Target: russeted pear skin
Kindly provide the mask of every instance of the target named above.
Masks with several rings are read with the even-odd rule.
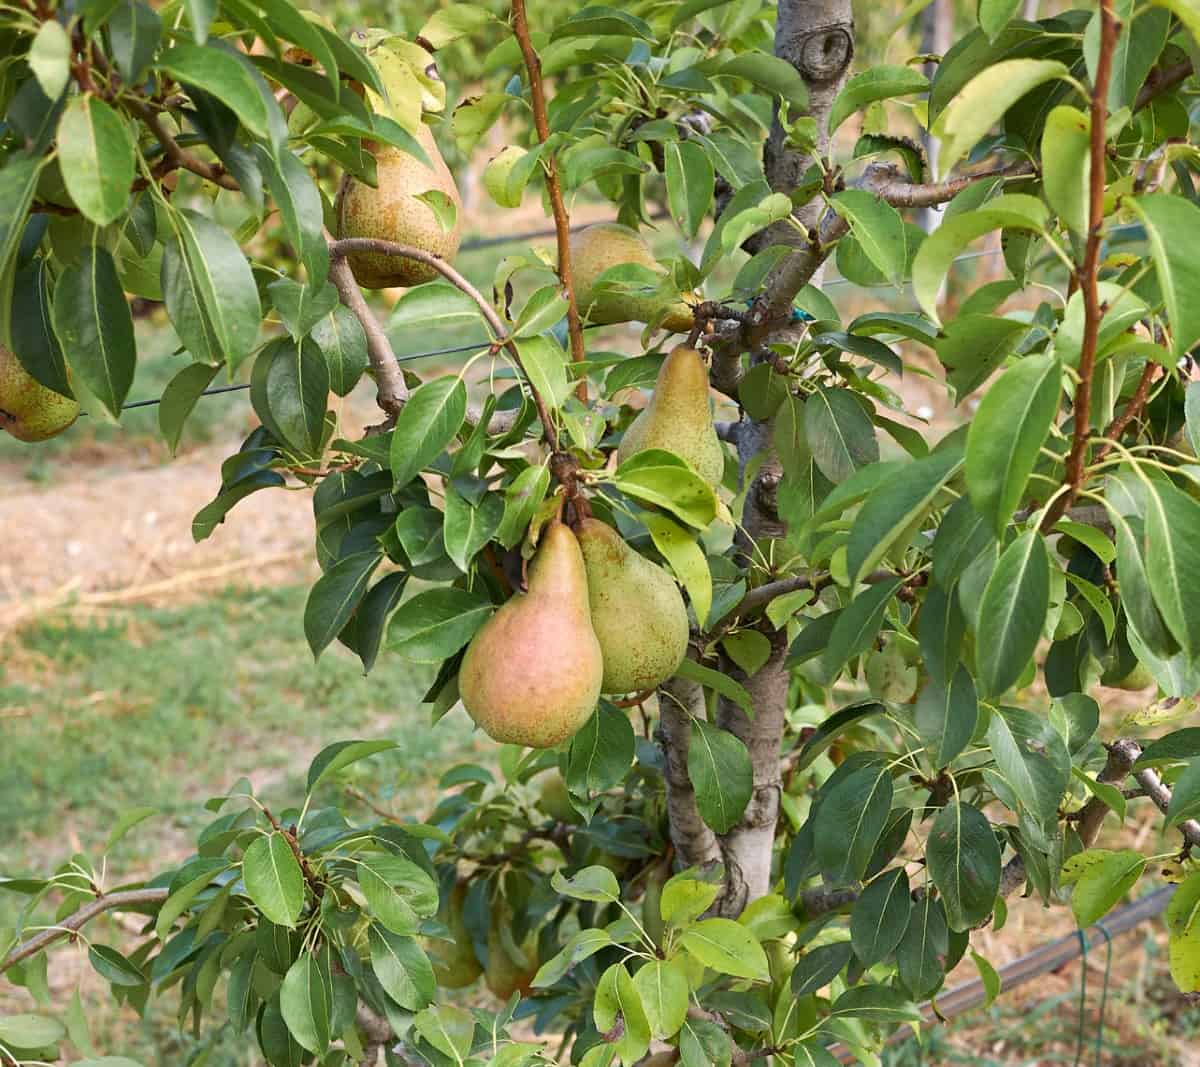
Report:
[[[496,909],[488,934],[487,945],[488,958],[484,972],[485,985],[500,1000],[508,1000],[515,991],[525,995],[531,991],[533,979],[539,969],[536,932],[530,932],[521,948],[529,963],[524,965],[512,957],[505,947],[500,928],[502,923],[511,923],[512,919],[507,909]]]
[[[594,713],[601,689],[603,666],[601,651],[590,617],[587,578],[580,546],[571,530],[557,519],[545,527],[528,573],[528,592],[516,592],[479,630],[468,647],[459,672],[459,689],[463,704],[474,721],[494,740],[537,748],[552,748],[573,736]]]
[[[596,288],[597,279],[606,271],[621,264],[637,264],[661,276],[665,273],[641,235],[630,227],[614,222],[594,224],[574,234],[571,239],[571,263],[577,303],[581,315],[591,323],[603,325],[635,321],[649,322],[662,309],[661,301],[653,295]],[[682,297],[673,303],[660,325],[671,332],[686,333],[692,328],[695,321],[690,307]]]
[[[56,436],[72,424],[79,415],[79,403],[74,398],[66,397],[44,386],[29,374],[12,351],[0,344],[0,427],[18,440],[29,443],[40,442]]]
[[[427,947],[439,988],[459,989],[471,985],[481,974],[483,969],[475,954],[471,936],[464,921],[463,909],[467,888],[466,883],[456,883],[448,895],[446,903],[440,911],[439,918],[447,926],[452,940],[431,939]]]
[[[663,361],[653,394],[648,404],[627,429],[618,449],[618,460],[623,462],[639,452],[649,449],[665,449],[683,458],[711,485],[720,484],[724,469],[724,451],[716,434],[709,403],[707,370],[698,351],[683,345],[674,348]]]
[[[576,530],[587,573],[592,625],[600,645],[604,664],[602,692],[617,694],[639,692],[656,687],[676,672],[686,653],[689,634],[687,610],[675,581],[664,570],[632,549],[610,525],[592,517],[581,522]]]
[[[422,124],[415,137],[432,163],[432,167],[400,149],[381,145],[375,149],[378,188],[373,188],[347,175],[342,180],[336,203],[338,238],[367,238],[390,241],[415,247],[450,261],[456,255],[461,239],[462,202],[457,187],[428,126]],[[418,285],[440,276],[434,269],[415,260],[361,252],[346,257],[358,285],[371,289]],[[446,231],[431,206],[417,197],[431,191],[443,192],[457,208],[454,226]]]

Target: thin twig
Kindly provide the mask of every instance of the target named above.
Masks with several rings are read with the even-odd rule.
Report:
[[[556,226],[558,262],[557,271],[568,302],[568,332],[573,362],[582,362],[586,357],[582,325],[575,291],[571,261],[569,216],[563,199],[555,155],[551,153],[542,161],[545,169],[547,190]],[[547,104],[542,79],[540,59],[532,42],[524,0],[512,0],[511,9],[513,31],[521,50],[529,78],[532,111],[536,133],[544,145],[550,138]],[[575,395],[584,403],[588,400],[586,377],[580,377]]]
[[[236,179],[219,164],[208,163],[181,147],[163,123],[161,116],[140,100],[127,97],[123,102],[127,109],[147,125],[163,149],[165,159],[174,167],[185,169],[228,190],[238,190],[240,186]]]
[[[1105,434],[1107,441],[1096,454],[1095,463],[1103,460],[1128,427],[1140,414],[1146,403],[1151,385],[1158,369],[1158,364],[1148,361],[1142,373],[1132,398],[1122,413],[1113,419]]]
[[[1190,58],[1169,66],[1154,69],[1137,95],[1133,109],[1136,112],[1164,93],[1181,83],[1193,72],[1193,65]]]
[[[1084,304],[1084,322],[1078,376],[1073,408],[1074,427],[1071,448],[1065,464],[1065,490],[1048,510],[1041,527],[1044,531],[1051,529],[1073,503],[1085,480],[1087,452],[1090,435],[1092,388],[1100,323],[1104,312],[1099,293],[1099,277],[1106,182],[1106,127],[1108,115],[1107,101],[1114,53],[1120,28],[1110,0],[1100,0],[1100,41],[1090,105],[1090,155],[1088,228],[1082,265],[1076,273]]]
[[[14,948],[0,964],[0,974],[22,961],[30,957],[62,938],[72,935],[93,919],[110,910],[135,907],[150,904],[159,904],[166,900],[169,892],[165,887],[120,891],[102,895],[86,904],[51,928],[40,932]]]
[[[465,277],[444,259],[424,250],[395,242],[365,238],[347,238],[329,243],[331,261],[344,260],[346,256],[354,254],[370,254],[412,259],[430,267],[474,301],[495,336],[494,346],[507,348],[524,376],[543,425],[545,436],[553,451],[558,451],[557,429],[543,399],[530,381],[523,364],[515,340],[509,336],[504,323],[495,309]]]

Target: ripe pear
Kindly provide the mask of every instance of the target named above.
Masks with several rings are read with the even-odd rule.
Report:
[[[587,577],[579,544],[571,530],[557,518],[545,527],[528,575],[528,592],[515,594],[484,624],[469,644],[458,677],[461,699],[470,716],[494,740],[537,748],[553,748],[575,734],[593,714],[601,689],[603,666],[601,649],[590,619]]]
[[[627,429],[618,449],[618,459],[622,462],[645,449],[666,449],[683,458],[711,485],[720,484],[724,469],[724,451],[716,434],[709,403],[707,370],[698,351],[681,344],[674,348],[663,361],[654,392],[648,404]]]
[[[452,261],[460,245],[462,204],[455,182],[435,142],[429,127],[421,124],[415,137],[432,163],[431,167],[408,153],[394,147],[379,145],[375,150],[378,188],[373,188],[347,175],[343,179],[336,199],[338,238],[367,238],[391,241],[411,246]],[[439,276],[433,268],[414,260],[368,253],[347,256],[356,281],[367,289],[420,285]],[[454,204],[454,225],[446,230],[431,205],[418,197],[429,192],[441,192]]]
[[[622,290],[619,285],[596,285],[600,275],[611,268],[624,264],[637,264],[664,278],[667,272],[657,261],[645,241],[637,231],[620,223],[607,222],[591,225],[571,237],[571,262],[577,302],[581,315],[594,324],[610,324],[634,321],[650,322],[663,308],[662,298],[654,294]],[[691,307],[682,296],[671,302],[666,317],[658,324],[673,332],[688,332],[694,323]]]
[[[458,989],[471,985],[484,971],[475,954],[471,936],[464,921],[463,908],[467,887],[465,883],[456,883],[439,913],[439,918],[449,929],[453,941],[432,938],[427,947],[439,988]]]
[[[610,525],[592,517],[581,521],[576,531],[586,567],[591,620],[603,655],[603,693],[629,693],[652,689],[674,674],[686,654],[689,635],[689,623],[684,602],[675,581],[664,570],[632,549]]]
[[[533,979],[539,968],[536,932],[531,932],[520,947],[525,959],[521,961],[514,958],[506,948],[501,933],[501,924],[511,923],[511,916],[506,908],[497,908],[494,912],[492,924],[489,928],[487,944],[487,962],[484,971],[485,984],[494,995],[502,1000],[507,1000],[515,991],[525,995],[531,990]]]
[[[42,385],[25,370],[13,352],[0,345],[0,427],[19,440],[26,442],[40,442],[55,436],[72,424],[79,414],[79,404],[74,398],[66,397]]]

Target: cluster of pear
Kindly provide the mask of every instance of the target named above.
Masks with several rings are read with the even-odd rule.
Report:
[[[527,591],[516,593],[476,632],[458,672],[460,698],[471,717],[493,740],[539,748],[553,747],[572,737],[593,714],[599,695],[639,692],[654,688],[676,671],[686,652],[690,625],[682,596],[672,576],[629,546],[616,530],[598,518],[585,517],[573,529],[556,518],[544,528],[528,573]],[[653,398],[627,430],[618,455],[623,460],[644,449],[665,448],[682,457],[714,485],[723,471],[723,452],[713,426],[704,363],[696,350],[680,345],[664,359]]]
[[[506,927],[511,928],[513,917],[502,907],[493,907],[488,932],[486,950],[486,966],[480,964],[463,913],[468,885],[459,881],[451,890],[441,908],[439,918],[448,928],[450,940],[430,940],[428,950],[439,988],[458,989],[471,985],[482,975],[489,990],[501,1000],[506,1000],[515,992],[528,994],[539,966],[536,931],[531,932],[519,949],[522,958],[518,958],[506,947],[502,931]]]
[[[26,371],[12,351],[0,344],[0,427],[19,440],[26,442],[40,442],[55,436],[71,425],[79,415],[79,404],[74,398],[64,396],[44,386]]]

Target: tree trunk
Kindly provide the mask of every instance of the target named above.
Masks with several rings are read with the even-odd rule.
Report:
[[[922,35],[920,49],[922,53],[943,56],[951,46],[954,12],[951,0],[934,0],[921,15]],[[927,130],[921,133],[930,175],[936,175],[941,141]],[[938,204],[922,208],[918,216],[918,224],[929,233],[939,225],[945,205]],[[936,70],[936,64],[930,63],[925,66],[925,74],[931,79]]]

